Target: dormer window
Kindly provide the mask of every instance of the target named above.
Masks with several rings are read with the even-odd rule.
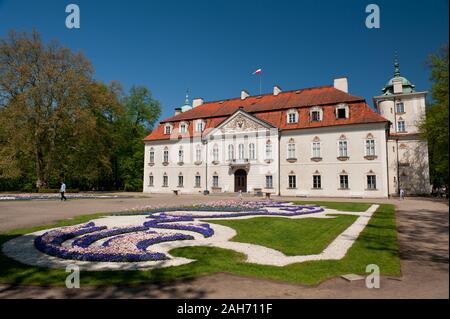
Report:
[[[287,123],[290,124],[297,123],[298,121],[298,114],[297,110],[293,109],[292,109],[287,112]]]
[[[187,133],[188,123],[184,122],[181,122],[180,125],[180,133]]]
[[[204,128],[204,121],[202,120],[197,120],[196,125],[196,132],[203,132]]]
[[[164,131],[166,135],[170,135],[172,132],[172,126],[171,124],[167,124],[165,125],[165,129]]]
[[[349,118],[349,108],[347,104],[339,104],[336,108],[336,119],[345,119]]]
[[[315,122],[322,121],[322,109],[319,107],[312,107],[310,111],[310,120],[311,122]]]

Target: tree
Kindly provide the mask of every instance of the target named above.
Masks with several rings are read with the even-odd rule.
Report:
[[[149,89],[141,86],[133,86],[130,90],[129,96],[124,97],[123,102],[125,109],[125,114],[118,123],[120,132],[118,137],[119,147],[117,154],[118,172],[117,174],[123,183],[124,190],[142,190],[144,162],[144,148],[143,139],[149,130],[152,130],[161,112],[160,103],[153,98]]]
[[[429,56],[428,60],[428,64],[431,70],[431,81],[433,82],[431,90],[432,101],[426,112],[426,119],[421,123],[420,127],[422,135],[427,139],[429,148],[430,170],[431,181],[434,185],[439,186],[444,185],[448,186],[449,166],[449,96],[449,52],[448,43],[436,53]]]
[[[55,41],[45,46],[36,30],[29,35],[25,33],[18,33],[11,31],[7,39],[0,40],[0,178],[17,178],[35,176],[37,189],[48,187],[50,180],[68,175],[91,181],[98,179],[101,174],[111,170],[110,161],[109,121],[121,111],[121,107],[114,92],[104,85],[93,80],[93,69],[89,61],[80,53],[73,53],[70,49],[62,47]]]

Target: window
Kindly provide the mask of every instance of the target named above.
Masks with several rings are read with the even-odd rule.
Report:
[[[213,148],[213,161],[217,162],[218,160],[219,162],[219,149],[217,144],[215,144]]]
[[[397,122],[398,126],[398,132],[406,132],[405,120],[404,122],[404,120],[400,120]]]
[[[195,178],[195,187],[199,188],[201,185],[201,177],[200,175],[196,175]]]
[[[339,119],[345,119],[349,117],[348,115],[349,111],[348,106],[349,105],[343,104],[336,106],[336,118]]]
[[[321,175],[313,175],[313,188],[316,189],[321,189]]]
[[[320,146],[320,142],[313,142],[312,144],[313,158],[320,158],[321,153]]]
[[[294,141],[290,141],[290,143],[288,145],[288,159],[295,159],[296,157],[295,143],[292,142]]]
[[[287,123],[291,124],[292,123],[297,123],[298,121],[298,112],[295,110],[289,110],[287,113]]]
[[[185,133],[187,132],[187,128],[188,124],[184,122],[183,121],[180,125],[180,133]]]
[[[250,143],[249,146],[249,158],[253,160],[256,159],[255,145],[254,143]]]
[[[311,121],[320,121],[320,112],[318,111],[312,111],[311,114]]]
[[[266,142],[266,159],[272,159],[272,145],[270,140]]]
[[[241,160],[243,160],[245,156],[245,151],[244,144],[239,144],[238,147],[238,158]]]
[[[179,163],[183,163],[184,159],[184,152],[182,148],[180,148],[178,152],[178,161]]]
[[[347,141],[345,140],[340,140],[339,143],[339,157],[346,157],[348,156],[347,145]]]
[[[196,123],[196,131],[198,132],[202,132],[204,128],[204,124],[203,120],[198,120]]]
[[[288,178],[288,184],[289,188],[296,188],[296,175],[289,175]]]
[[[172,128],[170,124],[167,124],[165,127],[165,133],[166,135],[171,134],[171,132]]]
[[[231,144],[229,144],[228,147],[228,160],[230,160],[230,161],[234,159],[234,146]]]
[[[169,161],[169,152],[167,148],[165,150],[164,148],[163,157],[163,161],[164,163],[168,163]]]
[[[266,175],[266,188],[273,188],[273,176],[271,175]]]
[[[375,156],[375,140],[373,139],[367,139],[366,142],[366,156]]]
[[[179,175],[178,178],[178,187],[183,187],[183,182],[184,180],[183,175]]]
[[[201,150],[201,146],[199,145],[197,145],[196,150],[196,162],[201,162],[202,158]]]
[[[404,103],[402,102],[398,102],[396,105],[396,113],[402,113],[406,112],[404,110]]]
[[[163,176],[163,187],[168,187],[168,175],[167,177],[166,172]]]
[[[216,174],[214,177],[213,175],[213,187],[219,187],[219,178]]]
[[[149,177],[149,183],[148,185],[149,187],[153,187],[154,185],[154,178],[152,174],[150,174]]]
[[[367,175],[367,189],[370,189],[375,190],[376,188],[376,176],[374,175]]]
[[[155,159],[154,154],[154,149],[152,148],[150,149],[149,158],[149,163],[153,164]]]
[[[340,184],[340,189],[347,189],[349,188],[348,179],[348,175],[341,175],[339,176]]]

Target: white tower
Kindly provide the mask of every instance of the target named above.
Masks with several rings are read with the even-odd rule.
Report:
[[[382,95],[373,97],[374,104],[380,114],[391,122],[390,128],[388,132],[387,131],[389,195],[398,195],[400,189],[403,188],[407,195],[418,195],[429,194],[431,190],[429,178],[428,147],[427,142],[421,139],[419,132],[419,124],[425,117],[426,97],[427,91],[416,92],[414,85],[407,79],[400,75],[399,63],[395,59],[394,68],[394,77],[390,79],[382,90]]]

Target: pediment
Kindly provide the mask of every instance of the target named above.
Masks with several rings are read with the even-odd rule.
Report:
[[[270,129],[275,128],[269,124],[259,119],[241,110],[239,110],[236,112],[218,126],[215,129],[213,134],[219,132],[223,134],[230,133],[252,132],[257,131]]]

